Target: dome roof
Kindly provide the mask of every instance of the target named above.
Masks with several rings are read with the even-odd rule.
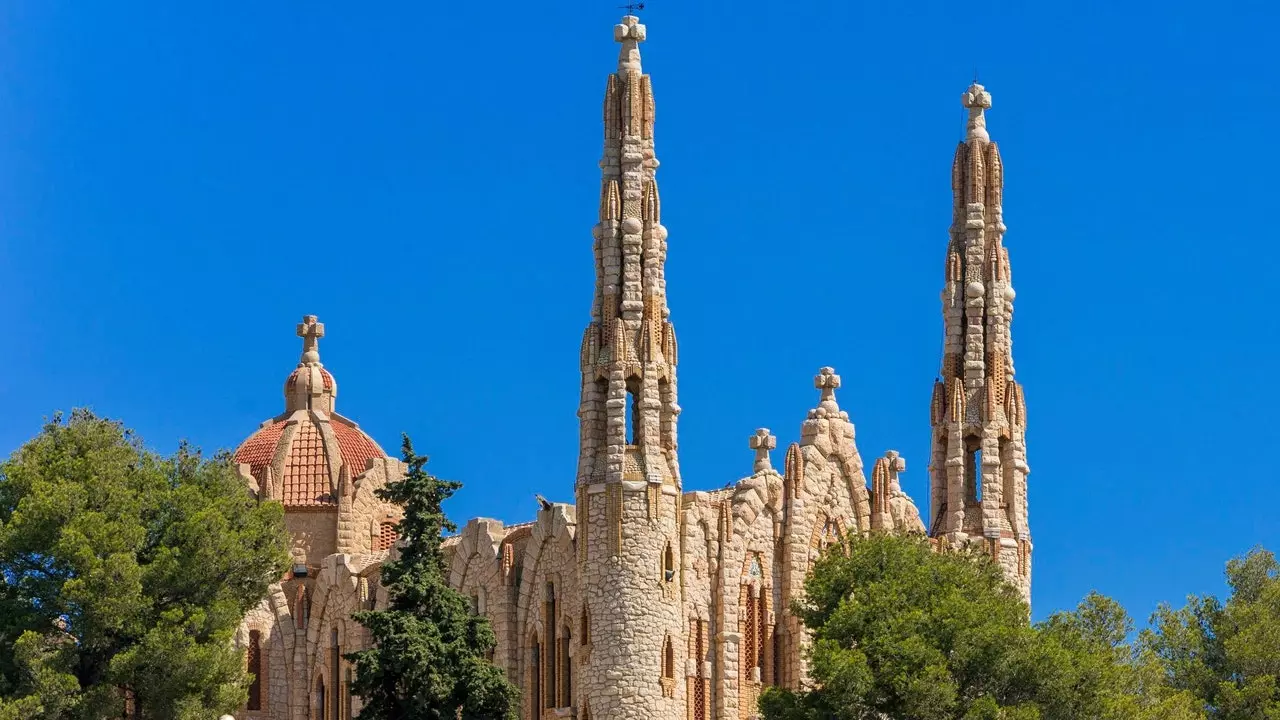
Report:
[[[340,471],[344,466],[350,479],[367,470],[370,460],[386,457],[382,449],[354,423],[333,411],[338,385],[333,376],[319,361],[318,339],[324,335],[324,325],[310,314],[297,327],[297,334],[305,340],[301,361],[284,382],[285,412],[262,426],[239,446],[233,456],[236,463],[245,466],[257,484],[262,497],[279,500],[287,507],[322,507],[336,505]]]
[[[387,456],[378,444],[360,429],[343,418],[317,419],[310,413],[300,412],[301,417],[292,417],[270,421],[243,442],[234,455],[235,462],[249,465],[249,471],[263,490],[270,486],[269,496],[291,507],[336,505],[336,498],[334,491],[341,466],[345,466],[350,477],[354,477],[367,469],[369,461]]]

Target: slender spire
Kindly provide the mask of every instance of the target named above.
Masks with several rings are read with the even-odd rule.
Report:
[[[942,363],[930,406],[934,440],[931,461],[931,534],[952,546],[979,543],[1003,566],[1010,580],[1029,596],[1031,541],[1027,522],[1025,416],[1022,388],[1014,378],[1011,326],[1015,299],[1008,253],[1003,244],[1003,163],[998,146],[988,135],[985,112],[992,107],[991,95],[976,81],[962,94],[961,103],[968,111],[965,140],[957,146],[952,169],[953,218],[945,265],[943,294],[944,340]]]
[[[634,456],[648,477],[663,477],[679,485],[676,457],[675,421],[679,411],[675,390],[676,341],[667,306],[665,270],[668,231],[661,223],[661,203],[655,171],[659,165],[654,148],[654,101],[650,77],[642,72],[638,45],[646,38],[646,29],[634,15],[626,15],[614,29],[614,39],[621,45],[617,71],[607,77],[603,113],[605,136],[600,166],[602,175],[599,221],[593,229],[596,279],[591,322],[584,334],[580,364],[584,381],[579,482],[593,483],[622,479],[623,455]]]

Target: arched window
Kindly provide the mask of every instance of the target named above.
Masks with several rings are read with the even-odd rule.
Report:
[[[246,709],[253,711],[262,710],[263,671],[264,667],[261,650],[261,634],[259,630],[251,630],[249,634],[249,641],[247,653],[247,672],[254,675],[249,690],[249,695]]]
[[[662,648],[660,685],[663,697],[670,698],[675,698],[675,656],[674,647],[671,636],[667,634]]]
[[[326,700],[326,690],[323,678],[318,676],[316,679],[312,720],[326,720],[325,709],[327,705]]]

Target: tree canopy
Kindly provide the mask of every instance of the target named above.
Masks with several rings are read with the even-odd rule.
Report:
[[[246,701],[248,684],[243,659],[231,641],[242,616],[266,596],[268,587],[288,568],[287,542],[280,505],[253,501],[225,453],[209,459],[185,445],[167,458],[146,449],[135,435],[120,424],[77,409],[68,418],[58,415],[0,466],[0,718],[65,720],[125,717],[127,704],[135,718],[206,719],[211,712],[232,712]]]
[[[403,459],[409,468],[403,480],[391,482],[377,492],[380,498],[403,506],[404,516],[399,525],[399,556],[382,566],[382,582],[389,590],[389,607],[384,610],[359,612],[353,617],[370,631],[371,648],[348,655],[357,668],[352,690],[364,700],[359,720],[517,720],[519,712],[518,690],[488,658],[497,643],[488,620],[472,612],[470,601],[447,583],[442,545],[444,533],[456,530],[443,513],[441,504],[460,487],[460,483],[442,480],[425,472],[426,457],[415,454],[408,436],[403,437]]]
[[[1150,628],[1142,633],[1141,644],[1160,661],[1170,687],[1193,694],[1214,720],[1280,720],[1280,566],[1274,554],[1260,548],[1228,563],[1226,573],[1232,594],[1225,603],[1212,596],[1190,596],[1186,605],[1178,610],[1163,604],[1152,617]]]
[[[812,635],[811,662],[812,689],[798,692],[771,688],[762,695],[761,708],[767,720],[988,720],[1171,719],[1188,720],[1199,717],[1189,695],[1165,689],[1148,655],[1126,644],[1132,623],[1118,604],[1097,594],[1088,596],[1073,613],[1059,613],[1035,626],[1021,597],[1004,579],[998,566],[982,555],[934,551],[926,539],[908,536],[875,535],[832,548],[817,562],[805,585],[805,601],[793,609]]]

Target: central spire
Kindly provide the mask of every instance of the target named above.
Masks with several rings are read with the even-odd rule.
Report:
[[[604,127],[599,218],[593,229],[595,285],[590,319],[581,348],[580,457],[575,491],[579,577],[592,579],[581,596],[585,623],[598,650],[587,654],[579,666],[580,717],[674,720],[683,717],[684,701],[676,698],[673,658],[658,685],[658,663],[683,643],[682,603],[675,561],[680,543],[681,482],[677,460],[676,343],[667,303],[665,275],[667,244],[655,172],[659,165],[654,149],[654,102],[650,77],[642,73],[638,46],[646,37],[645,26],[629,14],[614,29],[614,39],[621,44],[617,70],[607,76],[603,111]],[[618,680],[639,668],[653,667],[653,681],[619,693]]]
[[[608,75],[603,110],[605,129],[599,221],[593,229],[596,279],[591,321],[584,335],[581,358],[583,381],[579,483],[619,482],[626,466],[647,477],[679,486],[675,433],[678,411],[675,387],[676,344],[666,299],[665,269],[667,230],[660,224],[660,202],[655,173],[659,164],[654,149],[654,103],[650,77],[642,73],[638,45],[646,38],[646,27],[630,14],[614,27],[614,40],[621,44],[617,73]]]

